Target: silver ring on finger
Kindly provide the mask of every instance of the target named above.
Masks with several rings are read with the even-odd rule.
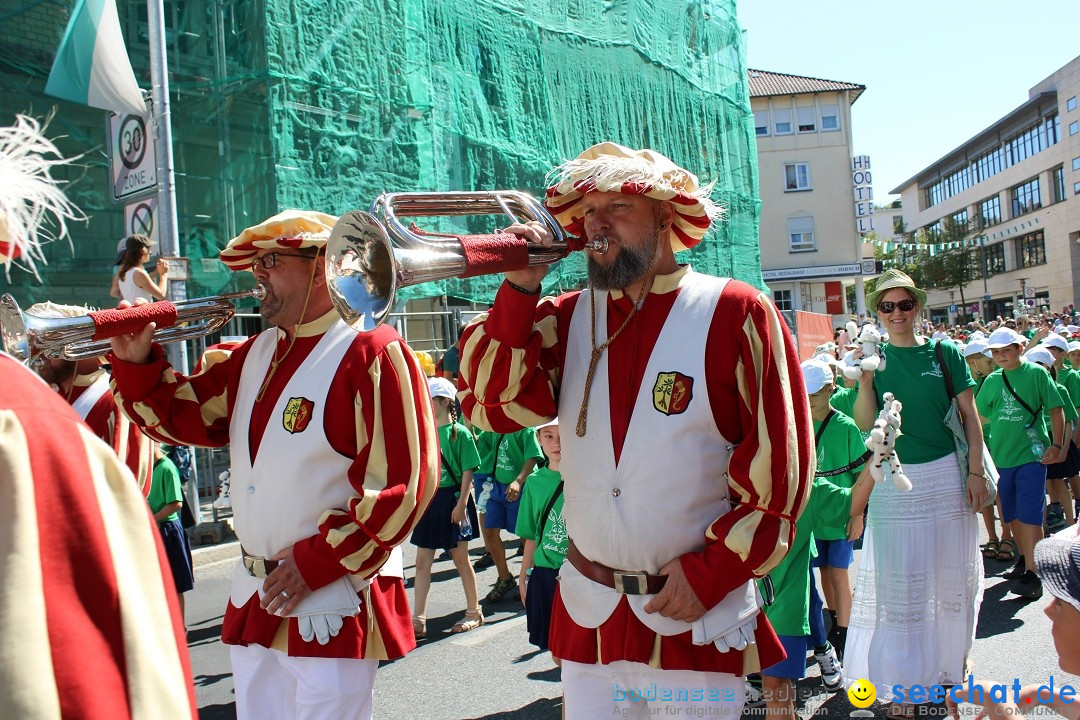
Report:
[[[287,600],[288,598],[289,600],[289,595],[287,591],[283,589],[280,593],[281,596]]]

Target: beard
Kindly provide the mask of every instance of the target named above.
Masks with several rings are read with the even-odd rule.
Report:
[[[594,289],[603,291],[620,290],[642,278],[648,269],[653,249],[659,234],[655,229],[650,233],[652,242],[633,245],[621,244],[617,258],[609,265],[600,265],[591,255],[588,259],[587,266],[589,281]]]

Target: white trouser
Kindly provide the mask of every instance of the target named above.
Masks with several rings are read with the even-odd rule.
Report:
[[[248,646],[230,645],[230,656],[233,672],[238,720],[372,720],[373,687],[378,660],[290,657],[284,653],[253,644]]]
[[[619,661],[607,665],[578,663],[564,660],[561,666],[566,720],[592,720],[610,717],[636,718],[675,717],[692,718],[722,716],[732,720],[738,720],[744,701],[744,679],[731,674],[685,670],[661,670],[639,663]]]

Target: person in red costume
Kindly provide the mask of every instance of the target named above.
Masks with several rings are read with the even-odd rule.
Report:
[[[0,718],[75,718],[113,720],[196,717],[197,711],[185,634],[173,588],[162,579],[166,561],[151,516],[129,470],[61,398],[25,366],[0,351],[0,578]],[[33,118],[18,116],[15,126],[0,128],[0,258],[0,266],[19,265],[31,269],[42,258],[37,224],[49,215],[61,238],[65,237],[64,220],[79,216],[49,173],[51,167],[65,162]]]
[[[120,412],[109,387],[109,378],[97,357],[78,360],[38,357],[33,365],[36,372],[65,399],[100,438],[111,446],[132,472],[144,496],[149,495],[154,464],[154,443]],[[83,306],[58,304],[46,301],[27,308],[27,313],[47,318],[75,318],[87,316],[90,310]]]
[[[168,365],[161,347],[151,342],[153,326],[113,340],[113,389],[125,414],[162,442],[214,447],[231,445],[230,483],[235,532],[242,545],[221,635],[230,648],[239,718],[371,718],[374,674],[380,660],[401,658],[415,646],[398,545],[408,537],[438,486],[438,446],[426,377],[415,356],[391,326],[359,334],[340,319],[330,299],[322,254],[335,218],[318,212],[287,210],[243,232],[221,252],[221,260],[232,270],[250,270],[266,292],[259,311],[272,327],[232,349],[217,346],[203,358],[196,373],[185,378]]]
[[[785,653],[760,609],[755,582],[778,564],[790,547],[796,519],[805,506],[814,472],[810,419],[794,342],[766,294],[742,282],[703,275],[676,261],[675,252],[696,245],[722,213],[693,175],[659,153],[602,142],[557,169],[545,205],[570,235],[608,241],[607,252],[588,251],[589,290],[541,299],[542,267],[508,273],[490,313],[469,325],[463,338],[460,384],[463,411],[475,425],[506,434],[559,416],[569,547],[553,609],[550,648],[561,659],[567,718],[655,715],[662,708],[688,713],[687,694],[699,713],[723,704],[737,714],[743,701],[743,675],[779,662]],[[553,239],[537,222],[513,225],[508,231],[546,246]]]

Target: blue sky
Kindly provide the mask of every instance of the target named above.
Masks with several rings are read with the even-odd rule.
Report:
[[[888,202],[888,192],[1027,100],[1029,89],[1080,54],[1080,0],[1046,0],[1034,3],[994,0],[910,0],[906,2],[835,0],[738,0],[738,17],[746,33],[748,65],[752,68],[862,84],[868,88],[852,107],[853,152],[871,156],[876,204]]]

